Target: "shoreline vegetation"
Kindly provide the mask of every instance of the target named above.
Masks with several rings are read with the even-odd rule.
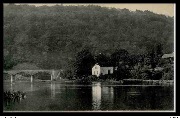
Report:
[[[94,81],[96,80],[86,80],[78,79],[72,80],[68,79],[56,80],[50,81],[52,80],[45,80],[35,79],[34,82],[53,82],[68,83],[66,84],[71,83],[89,84],[97,83],[99,82],[106,85],[106,84],[109,85],[107,84],[117,85],[115,84],[120,85],[174,85],[174,80],[151,80],[135,79],[126,79],[117,81],[110,79],[104,80],[102,79]],[[30,82],[30,80],[16,80],[13,82]],[[10,82],[10,80],[4,80],[4,83],[6,83]]]

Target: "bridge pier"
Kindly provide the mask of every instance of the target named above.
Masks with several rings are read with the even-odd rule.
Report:
[[[52,70],[51,76],[51,80],[52,82],[54,78],[55,80],[55,72],[56,71]]]
[[[61,76],[60,78],[59,75],[60,76],[60,72],[59,71],[56,77],[57,80],[58,77],[61,79]]]
[[[53,81],[53,74],[51,74],[51,81]]]
[[[31,91],[33,91],[33,83],[31,83]]]
[[[13,75],[11,73],[11,84],[13,81]]]
[[[10,87],[11,92],[13,89],[13,84],[11,82]]]
[[[33,75],[31,75],[31,84],[33,81]]]

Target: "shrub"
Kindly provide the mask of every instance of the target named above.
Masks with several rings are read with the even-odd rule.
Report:
[[[149,70],[143,70],[141,74],[141,78],[145,80],[153,79],[152,78],[152,72]]]
[[[97,76],[91,75],[87,77],[88,80],[93,81],[97,81],[99,78]]]
[[[174,70],[173,65],[166,65],[164,68],[164,73],[162,77],[162,80],[174,80]]]
[[[132,78],[137,79],[141,79],[142,78],[141,75],[141,70],[139,69],[134,69],[136,70],[132,70],[130,71],[131,77]]]
[[[35,77],[35,78],[43,80],[51,80],[51,75],[49,73],[45,72],[40,72],[34,75]]]
[[[162,79],[163,72],[161,71],[156,71],[152,73],[152,79],[154,80],[158,80]]]
[[[11,76],[9,74],[5,73],[3,75],[3,79],[6,80],[10,80]]]

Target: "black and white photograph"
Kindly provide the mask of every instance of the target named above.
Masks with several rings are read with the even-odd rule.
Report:
[[[171,3],[150,3],[152,4],[139,3],[76,3],[3,3],[3,97],[3,112],[13,113],[14,112],[176,112],[176,99],[175,56],[175,4]]]

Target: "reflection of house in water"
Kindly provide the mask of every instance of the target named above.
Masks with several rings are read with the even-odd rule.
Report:
[[[95,110],[100,110],[101,102],[101,83],[95,83],[92,87],[92,107],[93,105],[92,109]]]
[[[111,109],[113,105],[114,101],[114,91],[113,87],[101,87],[101,83],[94,83],[92,87],[92,104],[93,108],[91,109],[96,110],[101,110],[108,107],[108,109]],[[104,105],[100,105],[103,103],[103,104],[107,104],[106,107],[101,107]]]
[[[11,82],[10,87],[11,92],[13,89],[13,84]]]

